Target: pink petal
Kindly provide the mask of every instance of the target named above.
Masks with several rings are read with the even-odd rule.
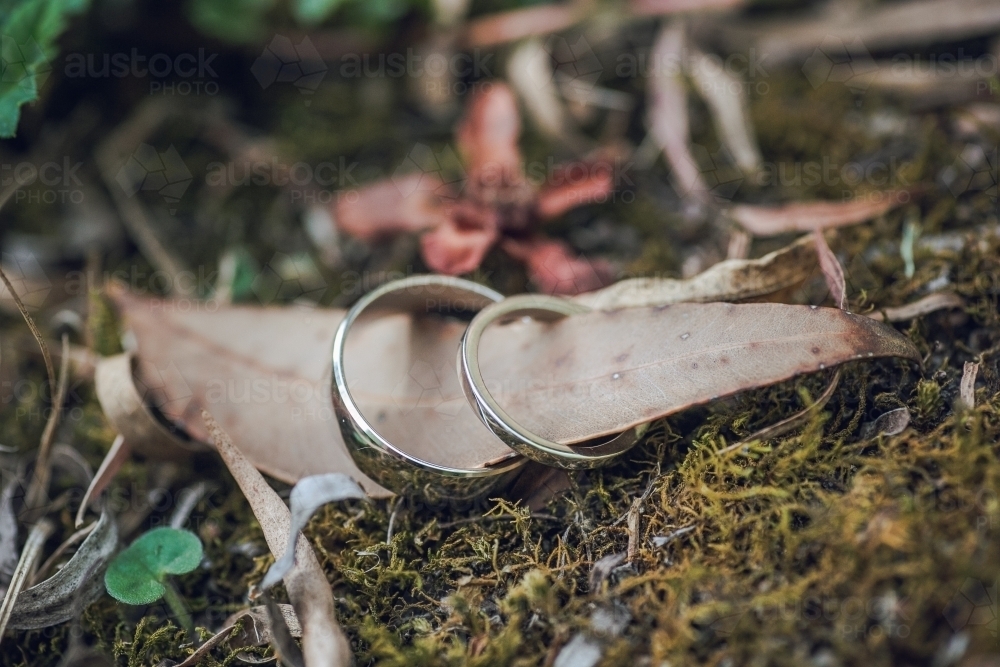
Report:
[[[334,218],[339,229],[360,239],[369,240],[402,232],[413,232],[435,227],[443,223],[446,217],[446,187],[435,175],[415,173],[388,180],[384,180],[343,194],[334,205]]]
[[[492,209],[482,208],[467,202],[459,202],[453,209],[446,221],[421,237],[421,245],[422,255],[429,268],[438,273],[453,275],[468,273],[479,267],[485,255],[498,238],[496,214]]]
[[[487,87],[474,95],[468,105],[465,115],[458,128],[456,139],[468,170],[470,184],[481,182],[484,186],[495,188],[511,183],[523,181],[522,160],[518,144],[521,127],[519,113],[514,95],[504,83],[490,82]]]
[[[539,237],[534,237],[525,241],[510,239],[506,240],[502,247],[508,254],[526,264],[532,281],[539,291],[548,294],[573,295],[594,290],[607,285],[613,281],[614,271],[610,264],[603,260],[591,260],[575,255],[571,248],[561,241]]]
[[[543,219],[552,219],[575,207],[601,200],[614,189],[613,175],[615,166],[606,160],[592,162],[577,162],[562,166],[556,169],[549,181],[542,187],[537,196],[535,207],[537,215]]]

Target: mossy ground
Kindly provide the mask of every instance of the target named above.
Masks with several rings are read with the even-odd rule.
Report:
[[[602,665],[945,665],[999,654],[997,586],[1000,575],[1000,317],[1000,237],[981,229],[997,226],[996,193],[970,192],[957,198],[936,180],[964,146],[951,132],[948,112],[916,113],[917,131],[900,139],[909,157],[899,176],[922,192],[912,203],[874,222],[842,231],[833,244],[847,268],[852,310],[913,302],[941,275],[967,303],[962,311],[942,311],[899,325],[926,355],[921,368],[895,361],[848,365],[830,404],[798,432],[722,456],[719,449],[796,411],[821,393],[829,377],[808,377],[699,408],[657,424],[639,447],[613,466],[574,476],[572,488],[535,513],[499,497],[468,511],[437,510],[389,501],[327,506],[306,530],[334,589],[339,619],[353,642],[358,665],[552,665],[561,648],[581,632],[603,649]],[[194,510],[190,526],[205,540],[206,566],[177,580],[198,624],[212,630],[246,603],[246,590],[270,564],[261,532],[238,489],[220,462],[209,460],[198,469],[154,470],[139,462],[126,465],[111,496],[124,514],[139,516],[143,527],[164,523],[173,504],[147,495],[162,486],[170,495],[206,477],[216,485]],[[828,157],[842,163],[877,154],[891,140],[874,138],[863,129],[875,113],[901,114],[897,103],[830,85],[816,90],[773,76],[771,94],[755,99],[753,111],[764,154],[776,164]],[[182,659],[192,651],[160,607],[130,608],[103,597],[72,624],[9,636],[0,648],[0,664],[36,667],[58,664],[72,640],[92,645],[117,665],[139,666]],[[360,155],[389,164],[404,141],[378,132],[392,121],[363,115],[339,94],[319,92],[310,111],[296,104],[275,131],[303,153]],[[609,218],[638,231],[643,247],[625,268],[636,274],[677,275],[685,239],[672,227],[679,218],[660,165],[639,177],[635,203],[592,207],[588,219]],[[278,238],[302,239],[279,205],[256,207],[246,192],[220,205],[220,221],[245,217],[235,233],[221,222],[204,232],[198,252],[207,257],[224,247],[241,244],[265,263]],[[63,432],[95,466],[113,438],[91,392],[85,385],[70,396],[79,412]],[[914,275],[907,277],[899,249],[905,220],[919,221],[923,235],[964,234],[961,250],[917,245]],[[766,188],[747,179],[739,199],[842,197],[843,185],[795,183]],[[42,423],[18,418],[11,404],[0,421],[3,444],[31,449]],[[899,436],[862,439],[862,429],[883,411],[907,406],[914,419]],[[524,286],[524,272],[497,254],[489,258],[481,278],[508,292]],[[959,381],[965,361],[981,361],[975,410],[955,409]],[[380,266],[385,270],[421,270],[412,246]],[[603,558],[627,552],[631,538],[635,551],[600,577],[593,566]],[[23,353],[11,362],[22,376],[42,376],[38,363]],[[238,665],[234,653],[219,648],[203,665]],[[698,141],[714,143],[710,124],[694,122]],[[815,282],[794,298],[816,301],[824,294]],[[142,261],[130,255],[115,260],[125,266]],[[427,131],[411,124],[395,134]],[[70,509],[56,517],[69,529]],[[338,276],[324,276],[336,293]]]

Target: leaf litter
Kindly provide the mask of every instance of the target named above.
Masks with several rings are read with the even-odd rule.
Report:
[[[570,640],[585,633],[591,606],[611,598],[631,609],[632,625],[601,648],[608,664],[646,658],[676,662],[746,661],[761,655],[812,655],[891,664],[903,658],[932,661],[938,646],[953,647],[948,657],[985,648],[979,628],[957,632],[968,578],[989,584],[996,571],[996,507],[980,501],[997,485],[995,377],[995,291],[989,281],[997,272],[995,240],[947,242],[947,248],[928,249],[924,236],[914,244],[913,278],[905,283],[897,279],[906,269],[900,257],[867,251],[884,241],[898,246],[902,217],[891,209],[866,222],[846,223],[832,245],[840,255],[868,262],[865,288],[852,283],[852,265],[845,266],[848,302],[854,311],[906,322],[901,329],[926,361],[924,370],[893,361],[846,364],[840,389],[789,434],[747,445],[722,458],[717,453],[823,394],[826,373],[752,391],[657,422],[643,448],[609,469],[573,478],[566,492],[548,502],[543,519],[498,500],[482,508],[504,520],[483,521],[475,511],[455,528],[440,530],[445,521],[425,509],[376,502],[361,508],[324,506],[306,531],[338,596],[338,609],[360,661],[394,664],[551,661]],[[182,656],[167,629],[147,620],[113,627],[114,612],[99,602],[84,622],[110,638],[122,658]],[[600,593],[586,592],[591,565],[607,555],[626,553],[635,532],[643,535],[628,566],[611,570]],[[980,405],[959,420],[951,408],[963,396],[964,360],[980,364]],[[899,415],[904,402],[911,425],[900,433],[868,441],[864,426],[886,414]],[[652,490],[635,528],[610,526],[647,487]],[[826,633],[801,621],[813,617],[814,602],[834,611]],[[847,604],[859,600],[878,612],[861,614],[866,627],[860,638]],[[213,555],[212,582],[234,575],[230,559]],[[968,223],[970,214],[953,205],[946,225]],[[647,547],[655,535],[675,536],[654,552]],[[928,235],[948,235],[939,219],[928,223]],[[266,562],[249,566],[251,582],[264,574]],[[823,298],[807,277],[799,292]],[[131,480],[140,468],[128,461],[120,474]],[[384,545],[390,514],[395,519],[392,544]],[[253,526],[252,519],[228,508],[240,523]],[[115,437],[103,426],[103,447]],[[949,162],[952,156],[934,154],[933,160]],[[40,642],[25,633],[25,647]],[[237,542],[249,533],[237,526]]]

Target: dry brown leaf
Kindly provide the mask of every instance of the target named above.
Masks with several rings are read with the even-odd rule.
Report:
[[[649,116],[647,120],[650,132],[657,144],[664,152],[679,191],[687,196],[701,196],[708,191],[689,146],[689,122],[686,87],[681,75],[680,65],[685,57],[685,29],[683,23],[676,22],[666,25],[655,42],[650,58],[652,63],[660,63],[653,70],[649,82]]]
[[[909,409],[904,406],[886,412],[880,415],[871,423],[862,429],[862,438],[867,439],[874,438],[880,435],[893,436],[903,432],[909,424],[911,419],[911,415]]]
[[[575,442],[614,432],[719,397],[860,357],[894,355],[918,358],[913,346],[896,332],[867,318],[821,309],[773,304],[732,305],[715,303],[591,312],[548,325],[526,321],[490,328],[479,352],[484,375],[499,401],[526,427],[554,439]],[[138,341],[138,353],[148,369],[174,365],[174,373],[165,373],[161,411],[204,441],[208,436],[191,418],[191,411],[209,406],[244,442],[249,460],[270,474],[292,482],[308,474],[343,472],[358,480],[370,495],[387,494],[360,473],[346,453],[333,417],[328,389],[330,343],[342,312],[317,309],[222,307],[213,312],[183,312],[168,303],[118,294],[117,299]],[[381,434],[419,457],[463,467],[481,466],[513,454],[478,421],[462,392],[454,364],[463,323],[434,317],[415,319],[401,313],[375,312],[359,321],[347,342],[346,371],[353,395],[365,414],[378,421]],[[286,383],[283,402],[267,391],[279,380]],[[302,385],[301,403],[287,385]]]
[[[538,39],[530,39],[520,44],[510,56],[506,69],[507,79],[522,100],[529,116],[538,128],[545,136],[557,140],[566,140],[573,126],[556,87],[551,62],[551,57]]]
[[[135,362],[131,354],[125,353],[100,359],[95,370],[95,390],[106,417],[132,449],[154,459],[179,460],[204,447],[198,444],[186,441],[170,431],[149,412],[148,405],[158,403],[160,408],[167,408],[172,401],[162,396],[163,386],[172,381],[182,380],[170,366],[168,362],[162,366],[150,368],[146,362],[139,362],[140,371],[144,370],[145,383],[140,390],[135,381]]]
[[[342,472],[357,480],[371,497],[386,497],[390,493],[360,473],[347,453],[333,414],[330,393],[330,352],[334,333],[344,311],[298,307],[271,308],[207,305],[202,309],[181,310],[171,302],[139,298],[116,289],[110,291],[137,342],[141,383],[158,388],[148,396],[162,413],[202,443],[209,438],[199,419],[200,410],[208,407],[225,427],[239,437],[245,454],[259,469],[290,484],[307,475]],[[463,323],[434,317],[415,321],[403,314],[374,313],[357,322],[347,342],[347,371],[352,392],[365,414],[378,418],[383,436],[430,460],[468,468],[513,454],[480,423],[462,393],[454,364]]]
[[[744,172],[755,172],[763,161],[750,118],[745,83],[726,70],[721,59],[704,53],[697,49],[692,49],[689,59],[685,60],[687,71],[696,88],[710,109],[717,133],[729,151],[737,166]]]
[[[895,322],[907,320],[922,316],[942,309],[959,308],[964,305],[963,299],[956,294],[948,292],[939,292],[924,297],[915,302],[901,306],[881,309],[867,315],[872,318],[883,321]]]
[[[968,59],[956,61],[948,70],[940,71],[936,69],[919,66],[901,66],[899,62],[885,61],[878,61],[871,70],[860,75],[857,85],[867,90],[878,91],[902,96],[914,102],[939,107],[977,100],[987,88],[990,74],[981,67],[977,69],[975,60]]]
[[[78,528],[82,525],[85,513],[92,500],[101,494],[114,478],[124,463],[131,456],[131,447],[125,443],[123,436],[118,435],[109,449],[86,491],[77,512],[75,519],[75,527]]]
[[[913,344],[898,332],[869,318],[834,309],[766,303],[742,304],[706,303],[589,312],[549,323],[519,321],[491,327],[485,332],[479,352],[484,379],[499,404],[525,428],[557,442],[575,443],[620,431],[723,396],[781,381],[802,373],[814,372],[851,360],[895,355],[919,361],[920,356]]]
[[[750,232],[758,236],[770,236],[797,231],[804,232],[829,229],[856,224],[872,219],[910,201],[910,193],[904,189],[878,193],[868,197],[842,202],[818,201],[793,203],[780,206],[736,205],[728,209],[728,215]]]
[[[467,24],[464,42],[469,46],[476,47],[493,46],[528,37],[556,32],[569,28],[584,17],[579,7],[570,3],[563,4],[547,4],[508,11],[476,18]]]
[[[960,383],[960,403],[967,409],[973,409],[976,403],[975,398],[975,384],[980,364],[978,363],[965,362],[963,368],[963,374]]]
[[[818,230],[812,233],[820,266],[832,298],[840,309],[846,309],[847,304],[846,297],[846,282],[843,269],[839,261],[828,244],[822,231]]]
[[[819,48],[837,54],[837,49],[854,48],[855,58],[866,56],[870,59],[869,53],[913,44],[944,43],[992,33],[1000,26],[1000,4],[992,0],[913,0],[906,2],[878,3],[828,3],[826,12],[808,12],[802,17],[778,20],[749,21],[744,18],[706,23],[703,27],[706,35],[723,42],[733,50],[744,49],[752,45],[768,56],[771,65],[797,61],[808,56]]]
[[[573,300],[595,309],[609,310],[618,308],[652,306],[686,302],[737,301],[770,294],[804,281],[815,271],[817,264],[815,245],[809,237],[803,237],[794,243],[754,260],[726,260],[691,278],[682,280],[659,278],[638,278],[621,281],[602,289],[577,296]]]
[[[284,579],[286,590],[303,629],[302,647],[307,667],[346,667],[352,663],[350,645],[336,621],[332,590],[312,549],[305,537],[300,535],[296,543],[295,565]],[[213,443],[246,497],[257,519],[269,548],[275,558],[280,558],[285,549],[290,526],[290,512],[278,495],[240,451],[207,411],[203,411],[202,416]]]
[[[638,16],[649,16],[666,15],[685,12],[722,10],[738,7],[746,3],[746,0],[629,0],[629,9]]]

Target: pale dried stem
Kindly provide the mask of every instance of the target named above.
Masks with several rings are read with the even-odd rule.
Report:
[[[54,524],[44,518],[34,526],[29,534],[7,591],[0,606],[0,641],[1,641],[14,609],[18,597],[26,582],[34,564],[37,560],[46,541],[54,529]]]

